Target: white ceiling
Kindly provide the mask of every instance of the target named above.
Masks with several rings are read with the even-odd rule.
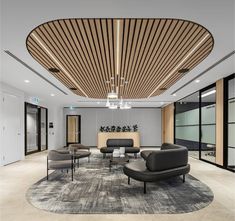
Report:
[[[1,81],[20,89],[29,95],[36,96],[47,103],[49,102],[61,106],[104,106],[104,102],[97,104],[97,101],[77,96],[71,92],[33,59],[27,51],[25,42],[27,36],[32,29],[41,24],[48,21],[61,18],[108,18],[134,17],[159,18],[180,18],[196,22],[202,25],[212,33],[215,43],[213,51],[205,60],[169,89],[164,94],[160,96],[148,99],[138,100],[138,102],[132,101],[132,106],[153,106],[158,107],[181,98],[216,81],[216,80],[235,72],[235,57],[234,55],[199,78],[201,82],[197,84],[193,82],[179,91],[176,97],[172,97],[171,93],[209,67],[229,53],[235,50],[235,0],[229,0],[224,1],[218,0],[163,0],[151,0],[147,1],[139,0],[68,0],[42,0],[38,1],[26,0],[1,0]],[[68,94],[69,95],[65,95],[16,61],[2,50],[8,50],[33,68]],[[25,79],[31,80],[29,84],[24,83]],[[49,96],[52,93],[56,95],[53,97]]]

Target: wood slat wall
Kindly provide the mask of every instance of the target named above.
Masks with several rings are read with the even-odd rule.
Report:
[[[174,143],[174,103],[173,103],[169,105],[168,105],[163,108],[162,109],[162,143],[168,142],[169,143]]]
[[[113,89],[118,91],[119,97],[132,99],[145,98],[153,96],[157,96],[165,92],[162,88],[168,89],[176,82],[185,75],[177,72],[183,68],[187,68],[191,70],[209,55],[212,50],[214,42],[211,34],[203,27],[198,24],[188,21],[176,19],[126,19],[62,19],[48,22],[37,27],[30,33],[27,39],[27,48],[30,54],[47,70],[52,67],[61,71],[57,73],[50,72],[68,88],[76,88],[73,92],[78,95],[93,98],[106,98],[108,93]],[[119,22],[119,33],[117,28]]]

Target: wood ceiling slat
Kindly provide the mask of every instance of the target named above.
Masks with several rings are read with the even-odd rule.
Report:
[[[198,24],[188,21],[173,19],[62,19],[50,22],[39,26],[30,34],[27,40],[27,46],[30,53],[43,67],[47,69],[53,67],[60,69],[59,65],[63,66],[64,70],[56,74],[51,73],[67,87],[75,87],[78,89],[74,93],[80,96],[84,96],[84,91],[88,97],[99,98],[106,98],[108,92],[118,87],[119,96],[125,98],[145,98],[149,96],[157,96],[165,92],[158,89],[161,87],[169,88],[184,75],[178,73],[179,69],[188,67],[191,70],[207,57],[213,47],[213,38],[207,30]],[[207,39],[191,54],[194,47],[208,34]],[[119,36],[117,36],[117,25],[118,21],[120,25]],[[114,78],[109,85],[105,81],[110,81],[112,76]],[[187,59],[183,63],[181,62],[187,55]],[[119,41],[119,49],[116,48]],[[128,80],[128,84],[123,83]],[[116,87],[111,87],[113,83]],[[54,59],[60,64],[57,64]]]
[[[154,38],[154,35],[152,31],[153,27],[158,27],[158,26],[160,22],[161,21],[157,21],[152,19],[150,20],[149,21],[148,25],[144,38],[144,40],[141,46],[141,50],[138,62],[137,63],[135,71],[134,71],[136,76],[133,82],[133,86],[134,84],[136,87],[136,83],[141,75],[143,74],[141,73],[139,73],[139,68],[142,67],[143,63],[146,59],[146,55],[151,44]],[[131,89],[132,91],[136,89],[132,87]],[[125,94],[128,94],[126,90]],[[156,29],[157,31],[157,28]]]
[[[81,48],[83,53],[83,57],[85,58],[88,65],[90,69],[91,73],[87,73],[90,74],[92,74],[93,80],[93,85],[99,85],[99,79],[98,81],[97,71],[94,67],[94,62],[91,58],[90,52],[88,48],[89,47],[87,44],[85,33],[81,31],[81,27],[84,31],[83,25],[81,21],[81,19],[77,20],[75,20],[76,24],[74,24],[74,28],[77,35],[78,41],[80,41],[80,48]],[[103,92],[100,87],[96,87],[97,93],[98,93],[102,95],[103,93]],[[91,86],[90,84],[89,86]]]
[[[52,35],[52,36],[48,34],[49,33],[44,31],[46,30],[42,30],[41,35],[44,33],[47,39],[50,43],[51,44],[46,44],[46,45],[50,51],[53,51],[52,45],[54,48],[56,44],[57,43],[57,45],[63,44],[63,49],[65,50],[61,50],[61,56],[55,55],[54,56],[63,66],[64,67],[70,72],[71,76],[77,80],[76,74],[73,74],[78,72],[76,68],[76,64],[74,63],[70,63],[71,65],[69,66],[67,65],[68,61],[72,61],[69,58],[65,60],[64,59],[63,60],[65,53],[68,54],[68,52],[66,52],[67,46],[62,43],[63,41],[62,37],[61,37],[57,31],[58,30],[54,28],[53,30],[56,31],[51,33]],[[53,42],[54,37],[54,33],[56,33],[56,36],[59,38],[57,39],[61,42]],[[59,32],[62,33],[62,31]],[[82,86],[81,82],[80,83]]]
[[[91,84],[93,81],[91,77],[87,73],[89,73],[89,69],[82,59],[81,58],[81,54],[78,48],[78,43],[76,43],[76,33],[74,32],[73,25],[71,21],[71,20],[68,19],[64,21],[64,25],[63,23],[62,25],[66,31],[67,32],[67,36],[72,47],[74,51],[74,56],[76,56],[78,68],[80,72],[80,76],[81,74],[82,73],[86,73],[85,76],[83,77],[81,75],[79,79],[82,77],[83,79],[81,79],[87,81],[85,82]],[[88,88],[90,89],[89,91],[90,93],[94,93],[95,92],[94,88]]]
[[[151,82],[156,82],[154,83],[159,84],[166,75],[166,73],[172,72],[171,71],[177,64],[178,63],[184,58],[191,49],[190,44],[194,44],[191,42],[195,41],[199,41],[202,36],[203,32],[200,36],[199,33],[193,30],[192,30],[188,33],[192,33],[192,35],[196,38],[191,39],[191,41],[186,41],[185,38],[186,40],[185,36],[184,39],[181,43],[180,49],[178,50],[182,51],[181,53],[177,53],[177,50],[175,50],[174,54],[179,54],[173,57],[168,65],[169,66],[166,66],[167,71],[157,70],[160,74],[158,76],[158,80],[154,79],[155,76],[154,75],[150,75],[152,76],[149,82],[146,83],[151,84]],[[156,87],[153,85],[148,87],[149,90],[155,90],[152,88]],[[200,29],[199,31],[201,31]],[[148,93],[147,91],[146,93]]]

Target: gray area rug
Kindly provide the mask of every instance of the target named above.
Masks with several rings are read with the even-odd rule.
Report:
[[[102,159],[102,155],[93,154],[89,164],[86,159],[81,159],[80,168],[76,169],[73,183],[71,180],[71,174],[66,172],[56,171],[49,176],[48,182],[45,177],[30,187],[26,194],[27,199],[31,204],[37,208],[48,211],[58,213],[85,214],[103,214],[107,213],[112,214],[164,214],[187,213],[202,209],[211,203],[213,199],[213,194],[209,187],[190,175],[187,175],[185,183],[183,183],[181,177],[177,177],[163,181],[152,183],[147,183],[147,194],[143,194],[143,183],[135,180],[131,179],[131,185],[127,185],[127,178],[122,171],[122,166],[113,166],[111,172],[109,172],[108,163],[108,159]],[[130,159],[131,162],[136,159]],[[138,160],[143,160],[139,158]]]

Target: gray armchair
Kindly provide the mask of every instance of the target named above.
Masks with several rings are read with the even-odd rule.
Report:
[[[68,153],[64,153],[59,151],[54,150],[50,150],[47,157],[47,181],[49,178],[49,173],[48,175],[49,170],[61,170],[66,169],[67,171],[70,169],[71,169],[72,179],[73,182],[73,157],[72,155]]]

